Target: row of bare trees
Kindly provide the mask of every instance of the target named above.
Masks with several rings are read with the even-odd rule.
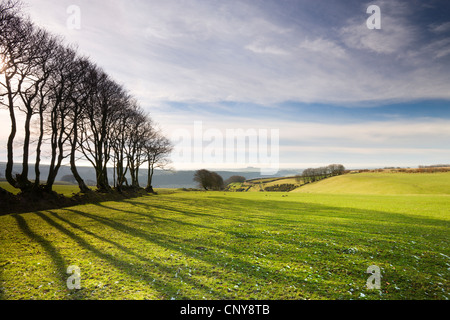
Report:
[[[301,175],[296,176],[297,182],[303,181],[305,183],[309,183],[319,181],[330,177],[344,174],[346,169],[343,165],[339,164],[332,164],[327,166],[316,168],[311,168],[305,169]]]
[[[65,158],[69,160],[71,170],[82,192],[89,192],[88,188],[77,170],[77,163],[81,158],[91,163],[96,173],[97,188],[101,191],[111,190],[108,174],[108,167],[114,166],[114,187],[120,189],[126,186],[139,187],[139,170],[143,164],[148,163],[147,189],[152,192],[152,177],[155,168],[165,164],[172,148],[170,142],[160,132],[132,95],[87,57],[80,56],[75,48],[65,45],[61,39],[38,27],[21,14],[19,1],[8,0],[0,3],[0,106],[8,110],[11,124],[11,129],[7,143],[7,160],[5,177],[10,184],[24,192],[40,190],[51,191],[60,168]],[[44,150],[48,155],[49,170],[47,178],[41,177],[40,168]],[[21,172],[14,175],[15,153],[21,153]],[[19,144],[16,140],[20,129],[24,140]],[[30,171],[34,170],[35,179],[31,182]],[[23,127],[18,127],[19,119],[23,119]],[[132,177],[129,183],[126,176]],[[28,164],[34,162],[34,168]]]

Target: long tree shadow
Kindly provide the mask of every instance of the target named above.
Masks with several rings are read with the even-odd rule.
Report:
[[[267,204],[259,201],[244,199],[223,199],[223,197],[211,197],[216,199],[223,211],[223,202],[226,202],[226,212],[235,215],[241,208],[252,208],[253,213],[246,213],[247,218],[246,222],[263,227],[268,227],[286,231],[298,231],[300,225],[303,230],[318,232],[321,236],[325,235],[337,242],[333,249],[338,256],[344,256],[351,245],[345,239],[350,238],[354,244],[363,245],[368,256],[379,253],[382,247],[400,245],[409,246],[410,237],[404,235],[410,235],[419,241],[428,237],[434,241],[422,243],[422,247],[437,254],[441,251],[441,246],[432,245],[439,239],[444,242],[448,242],[447,230],[450,225],[449,220],[374,210],[339,207],[291,201],[271,201],[271,207],[281,214],[261,215],[254,212],[260,209],[264,212],[269,210]],[[309,240],[308,246],[329,251],[331,247],[320,238],[314,239],[312,235]],[[275,242],[287,244],[295,244],[297,240],[286,237],[273,237]],[[250,231],[243,235],[247,238],[255,238],[262,241],[267,237],[259,233]],[[232,227],[220,228],[221,231],[241,238],[242,234]],[[127,202],[136,206],[145,207],[145,203],[136,200]],[[328,230],[324,230],[323,222],[329,218],[337,218],[329,224],[327,220]],[[182,210],[174,210],[170,204],[165,211],[170,212],[182,213]],[[240,248],[220,247],[237,254]],[[216,206],[210,204],[211,198],[207,201],[211,210],[216,210]],[[403,249],[392,254],[396,258]],[[408,260],[403,260],[402,265],[407,266]],[[154,208],[154,204],[148,204],[148,209]],[[165,206],[159,206],[162,210]],[[372,239],[377,239],[376,243]],[[230,217],[221,217],[225,219]]]
[[[263,212],[269,210],[267,204],[262,204],[258,201],[246,199],[224,199],[220,197],[211,197],[217,199],[217,203],[222,203],[226,200],[226,208],[220,207],[223,212],[220,219],[227,219],[242,223],[249,223],[263,227],[280,228],[286,230],[287,226],[294,229],[297,228],[299,223],[304,226],[309,226],[323,228],[323,223],[320,219],[329,217],[342,219],[340,222],[334,222],[332,226],[341,226],[347,230],[341,234],[344,235],[350,232],[367,235],[370,233],[375,237],[380,237],[380,234],[385,234],[401,232],[420,229],[425,235],[435,228],[444,229],[450,225],[449,221],[441,219],[408,215],[400,213],[387,212],[376,210],[360,209],[340,207],[335,207],[319,204],[315,204],[291,201],[271,201],[270,208],[282,213],[283,214],[264,215],[256,214],[255,211],[262,210]],[[191,211],[187,212],[169,205],[167,206],[158,205],[157,207],[168,212],[174,212],[188,216],[193,216],[195,213]],[[151,203],[146,203],[134,200],[127,200],[126,202],[137,207],[150,209],[155,208],[155,204]],[[234,215],[243,208],[252,208],[251,211],[244,214],[245,218],[237,219],[227,216],[227,214]],[[236,235],[238,231],[221,228],[220,231]],[[170,219],[177,223],[183,224],[186,222],[181,222],[175,219]],[[198,225],[203,228],[212,228],[205,225]],[[208,205],[211,210],[216,209],[210,204]],[[297,220],[305,215],[307,219]],[[129,210],[123,212],[136,213]],[[386,221],[390,221],[388,225],[385,224]]]
[[[188,239],[181,237],[171,236],[161,233],[155,233],[118,222],[114,215],[102,216],[69,208],[67,211],[88,218],[129,236],[139,238],[145,241],[204,262],[212,266],[220,265],[231,272],[240,273],[242,278],[248,277],[247,271],[255,267],[254,263],[243,259],[249,252],[232,244],[216,242],[205,242],[212,247],[199,250],[199,248],[206,245],[203,239]],[[430,228],[438,227],[443,228],[449,223],[439,219],[412,217],[403,214],[369,210],[358,210],[357,214],[350,215],[356,219],[361,219],[360,223],[344,227],[352,229],[346,232],[357,232],[356,242],[375,236],[376,238],[377,232],[369,235],[368,231],[377,229],[379,221],[394,219],[395,223],[407,225],[408,223],[425,232]],[[251,218],[234,220],[275,227],[282,227],[286,230],[290,230],[293,222],[303,224],[320,226],[321,221],[301,221],[294,219],[295,209],[299,204],[307,207],[309,216],[347,216],[346,208],[334,207],[315,204],[304,204],[296,202],[283,202],[277,205],[277,210],[287,209],[282,216],[273,215],[257,216]],[[94,247],[85,240],[68,230],[51,219],[41,214],[42,218],[50,224],[71,237],[84,248],[91,251],[99,257],[106,260],[119,269],[134,277],[143,278],[141,274],[123,268],[123,261],[119,260],[115,256],[105,253]],[[98,235],[94,235],[91,231],[81,228],[83,232],[100,240],[110,243],[129,255],[133,255],[144,263],[150,262],[146,257],[135,253],[127,247]],[[156,207],[139,201],[126,201],[136,206],[149,209],[149,214],[116,208],[112,210],[123,212],[127,214],[136,214],[144,218],[158,221],[150,211]],[[186,212],[181,209],[157,205],[157,209],[184,215],[191,218],[214,217],[214,214],[196,214],[196,212]],[[264,266],[259,266],[259,272],[254,272],[251,276],[265,280],[277,277],[277,273],[274,269]],[[252,200],[233,199],[228,212],[236,215],[236,209],[243,206],[252,208],[257,204]],[[168,218],[167,221],[197,228],[211,228],[207,226]],[[300,276],[288,275],[285,280],[290,283],[302,282]],[[170,266],[160,264],[156,266],[168,273],[173,273],[175,269]],[[233,228],[236,226],[229,226],[218,230],[233,235],[237,235]],[[52,215],[75,228],[78,226],[58,215]],[[234,257],[217,254],[221,249],[234,254]],[[355,268],[349,271],[356,274],[362,271],[355,265],[346,268]],[[157,284],[159,288],[168,287],[168,283],[162,281]],[[213,293],[220,298],[227,297],[227,294]],[[169,291],[173,292],[178,288],[174,286],[169,286]],[[278,237],[273,241],[284,242],[285,240]],[[148,280],[154,280],[146,274],[144,278]],[[101,204],[100,206],[105,209],[113,209]],[[374,221],[369,220],[372,215],[376,215]],[[223,219],[229,219],[225,211]],[[376,242],[372,250],[378,250]],[[317,239],[317,244],[321,245],[321,239]],[[232,271],[232,266],[240,266]],[[265,236],[257,236],[263,240]],[[192,281],[191,285],[198,285]],[[215,208],[210,206],[211,211]],[[321,233],[324,230],[322,225]],[[293,219],[289,219],[292,214]]]
[[[159,221],[169,222],[179,224],[183,226],[187,226],[191,227],[200,228],[223,232],[223,230],[221,229],[204,225],[193,223],[182,221],[175,219],[166,218],[158,217],[152,214],[152,212],[144,213],[128,210],[120,209],[104,205],[105,204],[95,204],[103,209],[119,211],[127,214],[136,215],[149,219],[156,223]],[[135,206],[139,206],[133,203],[129,203]],[[146,208],[145,206],[141,205],[140,207],[142,208]],[[173,211],[174,210],[166,209],[169,211]],[[179,211],[175,211],[179,213],[181,212]]]
[[[243,220],[239,219],[228,216],[219,215],[206,213],[202,212],[198,212],[191,210],[182,209],[167,205],[159,205],[155,203],[150,202],[131,201],[125,200],[124,202],[131,204],[135,206],[140,206],[144,208],[150,209],[152,208],[167,211],[167,210],[175,212],[192,217],[207,217],[215,219],[232,220],[238,222],[246,222]],[[177,201],[181,201],[178,198]],[[201,207],[205,209],[205,206]],[[173,202],[173,199],[170,201]]]
[[[127,262],[123,260],[119,259],[115,256],[102,251],[98,249],[87,241],[66,228],[41,212],[35,213],[50,225],[71,238],[79,245],[94,254],[100,258],[105,260],[117,269],[136,279],[143,279],[156,290],[165,295],[175,294],[179,288],[169,283],[159,280],[144,272],[140,273],[126,268]],[[174,275],[177,269],[161,264],[134,252],[128,248],[116,242],[93,233],[78,225],[63,218],[56,213],[50,213],[54,217],[68,224],[74,228],[98,239],[113,245],[127,254],[137,258],[142,262],[154,266],[164,272]],[[216,293],[214,289],[208,287],[194,280],[185,278],[183,281],[203,290],[209,292],[209,294],[216,295],[219,299],[220,295]],[[180,296],[181,299],[187,299],[190,297],[184,296]]]
[[[174,274],[178,270],[156,262],[154,260],[136,253],[132,250],[114,241],[101,236],[90,231],[62,217],[58,213],[51,212],[52,216],[68,224],[72,227],[100,240],[108,243],[115,246],[115,247],[129,255],[137,258],[141,261],[145,263],[153,265],[168,274]],[[191,279],[184,279],[185,282],[197,287],[201,284]],[[215,293],[215,290],[206,286],[201,285],[205,290],[209,290],[210,293],[215,294],[219,299],[220,295]],[[175,287],[171,288],[175,290]]]
[[[66,272],[68,265],[62,256],[51,242],[35,232],[32,231],[26,221],[20,214],[15,214],[11,216],[16,220],[19,227],[23,234],[24,234],[31,240],[41,245],[45,251],[52,260],[61,288],[67,290],[67,281],[68,275]],[[77,292],[78,296],[83,297],[83,292]]]
[[[71,212],[90,218],[106,225],[116,230],[132,236],[138,237],[144,240],[165,248],[179,253],[205,262],[212,266],[223,265],[230,269],[234,266],[240,266],[233,271],[240,273],[244,277],[248,277],[247,271],[253,269],[255,265],[252,262],[244,260],[240,257],[242,253],[240,248],[232,248],[223,244],[215,244],[217,250],[211,250],[201,247],[204,242],[191,243],[187,243],[172,236],[172,239],[164,240],[160,234],[156,234],[150,235],[143,231],[123,224],[112,219],[106,218],[83,212],[70,209]],[[270,268],[263,266],[259,266],[259,270],[252,275],[266,281],[270,274],[274,278],[278,276],[276,271]],[[302,282],[300,276],[293,276],[289,275],[285,277],[288,282],[295,283]],[[224,250],[233,253],[234,257],[228,257],[214,253],[221,250]],[[182,241],[184,245],[180,248]]]
[[[442,224],[450,225],[450,221],[442,219],[409,215],[401,213],[387,212],[381,210],[367,209],[362,209],[350,207],[336,207],[320,204],[316,204],[305,202],[284,200],[282,201],[270,201],[271,207],[282,210],[284,208],[283,215],[297,215],[302,213],[295,209],[296,207],[300,207],[308,209],[308,215],[323,215],[323,213],[338,216],[345,216],[349,213],[357,213],[350,216],[351,219],[358,220],[383,220],[396,223],[397,222],[407,222],[408,224],[419,225],[442,226]],[[255,208],[259,208],[263,209],[267,207],[263,202],[247,199],[240,199],[236,198],[230,199],[224,199],[213,195],[211,198],[221,202],[226,201],[226,205],[231,210],[235,210],[244,207]],[[279,217],[268,218],[269,220],[278,219]],[[291,220],[286,220],[287,222]]]

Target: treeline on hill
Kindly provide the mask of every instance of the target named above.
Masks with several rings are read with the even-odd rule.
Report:
[[[437,173],[450,172],[450,165],[433,165],[429,166],[420,166],[417,168],[412,168],[390,167],[386,167],[382,169],[366,169],[354,170],[350,172],[353,173]]]
[[[172,149],[170,142],[160,131],[131,94],[88,58],[80,55],[75,48],[64,44],[60,38],[35,25],[21,13],[19,1],[1,1],[0,8],[0,104],[8,110],[11,125],[11,129],[7,142],[7,163],[4,175],[9,184],[25,193],[52,192],[55,179],[64,159],[68,159],[72,173],[82,193],[91,192],[77,171],[77,162],[81,159],[90,162],[95,169],[96,175],[96,185],[99,191],[108,193],[112,188],[107,173],[107,166],[114,166],[113,186],[120,190],[127,186],[139,188],[138,171],[146,162],[148,167],[147,190],[152,191],[152,177],[154,168],[164,166]],[[44,150],[50,154],[49,159],[50,167],[48,176],[41,178],[40,167]],[[21,154],[21,173],[13,172],[15,154]],[[23,141],[16,141],[19,130],[23,130]],[[35,177],[34,181],[29,180],[29,171],[34,169]],[[18,128],[18,119],[24,119],[24,127]],[[126,178],[127,173],[132,178],[129,183]],[[33,161],[34,167],[29,166]]]
[[[301,175],[296,175],[296,179],[300,184],[301,180],[305,184],[322,180],[330,177],[344,174],[346,171],[345,167],[341,164],[333,164],[323,167],[315,168],[311,168],[305,169]]]
[[[205,190],[213,190],[217,191],[224,190],[227,186],[226,190],[230,190],[229,185],[235,183],[241,183],[248,182],[249,186],[246,188],[242,187],[238,188],[232,188],[233,191],[240,192],[247,191],[251,186],[253,181],[256,181],[252,184],[260,184],[260,191],[277,192],[289,192],[297,188],[306,184],[322,180],[331,177],[341,175],[347,172],[345,168],[342,164],[332,164],[324,167],[305,169],[302,174],[298,175],[295,177],[297,184],[289,184],[289,183],[264,186],[260,178],[256,179],[248,180],[244,177],[240,176],[233,176],[225,181],[223,179],[219,174],[204,169],[196,171],[194,177],[194,181],[198,183],[199,187]],[[279,180],[279,178],[264,180],[264,183],[270,183]]]
[[[432,168],[445,168],[450,170],[450,164],[437,164],[435,165],[419,165],[419,169]]]
[[[289,192],[296,189],[298,186],[294,184],[276,184],[278,185],[268,186],[264,188],[265,189],[260,191],[275,192]]]
[[[300,186],[325,179],[331,177],[341,175],[347,172],[344,166],[340,164],[332,164],[327,166],[316,168],[309,168],[304,170],[302,174],[295,177],[297,184],[278,184],[270,186],[265,187],[260,191],[281,192],[289,192],[296,189]]]

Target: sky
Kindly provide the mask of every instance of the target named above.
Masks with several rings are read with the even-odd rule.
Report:
[[[240,129],[259,134],[259,142],[266,133],[279,133],[269,139],[268,148],[281,168],[303,168],[341,162],[348,168],[427,165],[450,162],[450,1],[413,1],[385,0],[381,1],[325,0],[310,1],[296,0],[189,0],[96,0],[27,0],[25,10],[37,24],[65,38],[66,43],[77,45],[80,53],[88,56],[135,96],[176,146],[172,167],[179,169],[192,169],[200,167],[233,168],[264,165],[263,161],[224,161],[222,155],[227,152],[227,132]],[[381,29],[369,29],[366,22],[374,17],[366,11],[371,4],[380,7]],[[8,125],[7,116],[0,111],[0,142],[6,141]],[[262,145],[253,145],[260,156]],[[248,154],[252,152],[249,138]]]

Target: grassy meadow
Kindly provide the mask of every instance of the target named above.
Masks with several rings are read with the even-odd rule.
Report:
[[[445,189],[440,194],[430,185],[433,192],[417,194],[296,193],[240,192],[184,192],[173,190],[160,190],[159,194],[117,202],[112,201],[68,208],[0,217],[0,299],[287,299],[448,299],[450,295],[450,250],[449,245],[450,215],[450,197]],[[372,265],[380,266],[382,275],[381,290],[366,289],[367,268]],[[67,290],[67,266],[77,265],[81,271],[81,290]],[[332,182],[332,178],[316,185]]]
[[[410,194],[414,195],[421,194],[446,194],[450,195],[450,172],[438,173],[390,173],[366,173],[350,174],[329,178],[317,183],[310,184],[297,189],[293,192],[312,193],[352,194],[380,194],[387,195],[392,194],[396,195],[401,194]]]
[[[77,185],[67,184],[60,182],[59,182],[54,185],[54,191],[67,197],[70,197],[79,192],[79,188]],[[0,181],[0,187],[9,192],[13,194],[17,194],[21,191],[20,190],[13,187],[8,183],[4,181]]]
[[[283,178],[268,178],[256,179],[239,183],[240,182],[233,183],[227,186],[227,190],[232,192],[241,190],[247,192],[259,192],[264,191],[265,188],[274,186],[287,184],[294,185],[298,187],[301,185],[296,179],[295,177],[285,177]]]

